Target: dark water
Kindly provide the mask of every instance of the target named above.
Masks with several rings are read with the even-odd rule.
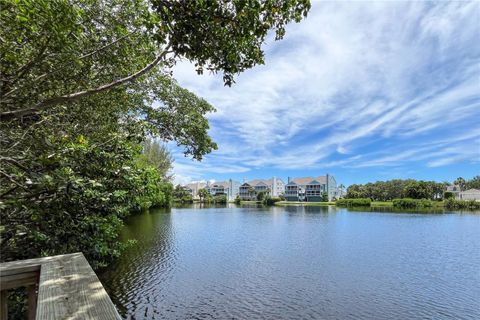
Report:
[[[123,317],[127,319],[480,319],[480,213],[426,214],[351,211],[329,207],[306,207],[232,208],[179,208],[168,211],[157,210],[131,217],[122,237],[139,241],[100,277]]]

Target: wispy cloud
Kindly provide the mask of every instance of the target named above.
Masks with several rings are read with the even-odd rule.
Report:
[[[432,167],[465,162],[479,162],[480,84],[480,2],[410,2],[396,1],[392,2],[315,2],[308,18],[300,24],[290,25],[284,40],[279,42],[269,41],[266,46],[266,64],[241,74],[232,88],[224,87],[220,77],[213,75],[197,76],[189,62],[179,64],[174,73],[181,84],[211,102],[219,111],[209,116],[212,129],[211,134],[219,145],[219,151],[210,155],[200,164],[178,156],[175,170],[177,174],[195,179],[265,168],[279,168],[297,170],[308,168],[361,168],[379,166],[412,166],[416,168]]]

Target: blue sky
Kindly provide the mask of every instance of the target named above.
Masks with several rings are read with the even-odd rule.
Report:
[[[181,148],[173,147],[175,183],[204,180],[242,179],[297,176],[332,174],[344,185],[396,178],[412,178],[445,181],[461,176],[469,178],[480,173],[480,2],[421,2],[417,1],[333,2],[313,1],[308,18],[299,24],[289,25],[284,40],[275,42],[272,38],[265,44],[266,64],[245,72],[236,78],[236,83],[230,88],[223,85],[221,75],[197,75],[189,61],[179,63],[173,71],[180,84],[208,101],[217,108],[217,112],[208,115],[211,135],[220,147],[200,162],[183,157]]]

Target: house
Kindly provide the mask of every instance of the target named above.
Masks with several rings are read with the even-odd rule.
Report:
[[[203,182],[193,182],[184,186],[185,190],[189,190],[190,194],[191,194],[193,199],[198,199],[200,198],[198,193],[200,189],[206,188],[207,187],[207,183]]]
[[[459,194],[461,190],[461,187],[458,185],[448,185],[450,186],[446,186],[446,188],[445,192],[449,192],[453,194],[454,198],[459,199]]]
[[[335,199],[340,199],[345,197],[346,195],[346,191],[342,189],[337,187],[335,190],[334,195]]]
[[[328,199],[330,201],[335,197],[337,189],[336,180],[332,175],[327,174],[326,176],[296,178],[288,178],[288,182],[285,186],[285,197],[287,201],[298,201],[317,202],[322,201],[322,197],[323,193],[327,193]]]
[[[240,182],[230,179],[227,181],[215,182],[211,184],[208,184],[206,187],[208,191],[212,196],[219,195],[226,195],[228,201],[231,201],[235,199],[239,192]]]
[[[256,179],[251,181],[245,182],[239,187],[239,197],[243,200],[256,200],[258,193],[263,192],[272,197],[278,197],[283,195],[284,191],[285,183],[279,178],[274,177],[270,179]]]
[[[463,200],[471,200],[480,201],[480,190],[476,189],[471,189],[464,191],[460,191],[457,196],[456,199]]]
[[[190,183],[184,186],[185,190],[189,190],[190,194],[192,195],[193,199],[200,199],[199,194],[199,189],[206,189],[212,196],[219,195],[226,195],[228,201],[234,200],[237,195],[239,191],[240,182],[229,179],[228,181],[212,182],[214,183],[208,182],[196,182]]]

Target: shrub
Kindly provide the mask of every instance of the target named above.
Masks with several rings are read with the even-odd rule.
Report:
[[[323,192],[322,195],[322,200],[320,201],[324,202],[328,202],[329,201],[328,197],[328,193],[327,192]]]
[[[480,209],[480,202],[473,200],[456,200],[452,198],[448,198],[450,199],[445,200],[444,205],[445,208],[452,209]]]
[[[403,198],[401,199],[394,199],[393,202],[393,207],[400,208],[423,208],[432,207],[433,205],[432,201],[428,199],[419,199]]]
[[[226,195],[217,195],[213,197],[213,202],[216,204],[225,204],[227,203],[227,199]]]
[[[182,197],[178,198],[178,197],[173,199],[173,202],[180,203],[193,203],[193,197],[190,195],[185,195]]]
[[[341,199],[337,200],[335,204],[338,206],[348,207],[353,206],[370,206],[371,204],[371,199],[369,198],[359,198],[355,199],[343,198],[345,199]]]
[[[241,197],[240,199],[239,195],[237,195],[234,201],[235,204],[240,205],[241,203]]]
[[[268,197],[264,200],[264,204],[267,205],[273,205],[277,202],[282,201],[280,197]]]
[[[448,191],[444,193],[444,199],[449,199],[454,198],[454,196],[453,192],[450,192]]]
[[[264,191],[260,191],[257,195],[257,201],[262,201],[267,197],[267,193]]]

